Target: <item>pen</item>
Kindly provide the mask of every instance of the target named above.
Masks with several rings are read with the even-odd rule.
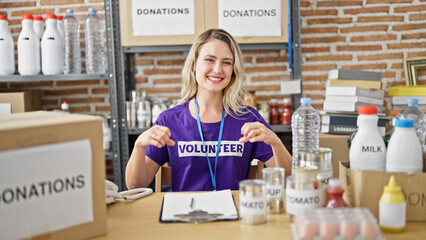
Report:
[[[191,201],[191,202],[189,206],[192,210],[193,209],[195,200],[194,199],[192,196]]]

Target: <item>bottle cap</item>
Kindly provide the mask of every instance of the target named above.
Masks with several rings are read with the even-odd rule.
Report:
[[[416,98],[409,98],[406,100],[407,104],[418,104],[418,99]]]
[[[300,101],[301,104],[311,104],[311,98],[301,98]]]
[[[43,17],[39,16],[34,16],[33,19],[35,21],[43,21],[44,20]]]
[[[405,128],[413,128],[414,126],[414,120],[410,119],[397,119],[395,125],[396,127]]]
[[[291,99],[289,98],[284,98],[283,100],[283,104],[288,105],[286,104],[291,104]]]
[[[57,17],[55,14],[47,14],[46,17],[46,19],[55,19],[56,21]]]
[[[8,20],[6,15],[0,15],[0,20]]]
[[[67,14],[73,14],[74,13],[73,9],[67,9]]]
[[[29,14],[24,15],[22,16],[22,20],[33,20],[33,16]]]
[[[63,18],[63,16],[59,16],[58,14],[57,19],[59,21],[61,21]]]
[[[367,106],[359,106],[358,110],[358,114],[369,115],[376,115],[378,112],[377,106],[373,105],[369,105]]]
[[[95,14],[97,12],[95,8],[89,8],[88,11],[90,13]]]
[[[279,101],[276,99],[271,99],[270,102],[273,103],[277,103]]]
[[[342,180],[338,178],[333,178],[329,179],[328,183],[329,187],[341,187],[342,185]]]
[[[393,193],[397,193],[401,192],[401,187],[398,185],[397,185],[394,175],[391,175],[388,185],[385,186],[384,189],[385,192]]]

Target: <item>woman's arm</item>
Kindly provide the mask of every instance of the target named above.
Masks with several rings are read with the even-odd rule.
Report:
[[[267,167],[281,167],[285,168],[285,172],[286,176],[291,174],[292,157],[279,138],[273,131],[268,128],[263,124],[259,122],[245,123],[241,130],[243,136],[240,140],[240,142],[257,142],[261,141],[271,146],[273,151],[274,156],[265,162]]]
[[[127,163],[125,176],[126,182],[128,189],[143,187],[147,187],[152,181],[154,177],[160,166],[154,161],[145,155],[145,150],[147,146],[152,145],[160,148],[166,145],[174,146],[175,142],[170,139],[171,133],[169,128],[163,126],[155,125],[140,135],[135,142],[133,150],[128,163]]]

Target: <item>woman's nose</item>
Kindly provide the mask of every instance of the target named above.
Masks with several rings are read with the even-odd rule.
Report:
[[[221,65],[218,61],[213,67],[213,72],[217,73],[221,73],[222,69]]]

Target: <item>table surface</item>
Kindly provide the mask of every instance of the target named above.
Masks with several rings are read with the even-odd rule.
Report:
[[[165,193],[154,193],[146,197],[130,202],[117,202],[108,206],[107,213],[107,234],[94,239],[102,240],[107,239],[166,239],[170,240],[189,239],[197,239],[206,240],[213,239],[217,240],[226,239],[242,239],[246,240],[255,239],[292,239],[291,228],[291,224],[286,214],[268,214],[266,224],[256,225],[245,225],[238,221],[225,221],[196,224],[192,223],[160,223],[159,219],[163,197]],[[402,233],[381,233],[387,239],[426,239],[426,222],[409,222]],[[233,195],[238,209],[238,191],[233,191]]]

